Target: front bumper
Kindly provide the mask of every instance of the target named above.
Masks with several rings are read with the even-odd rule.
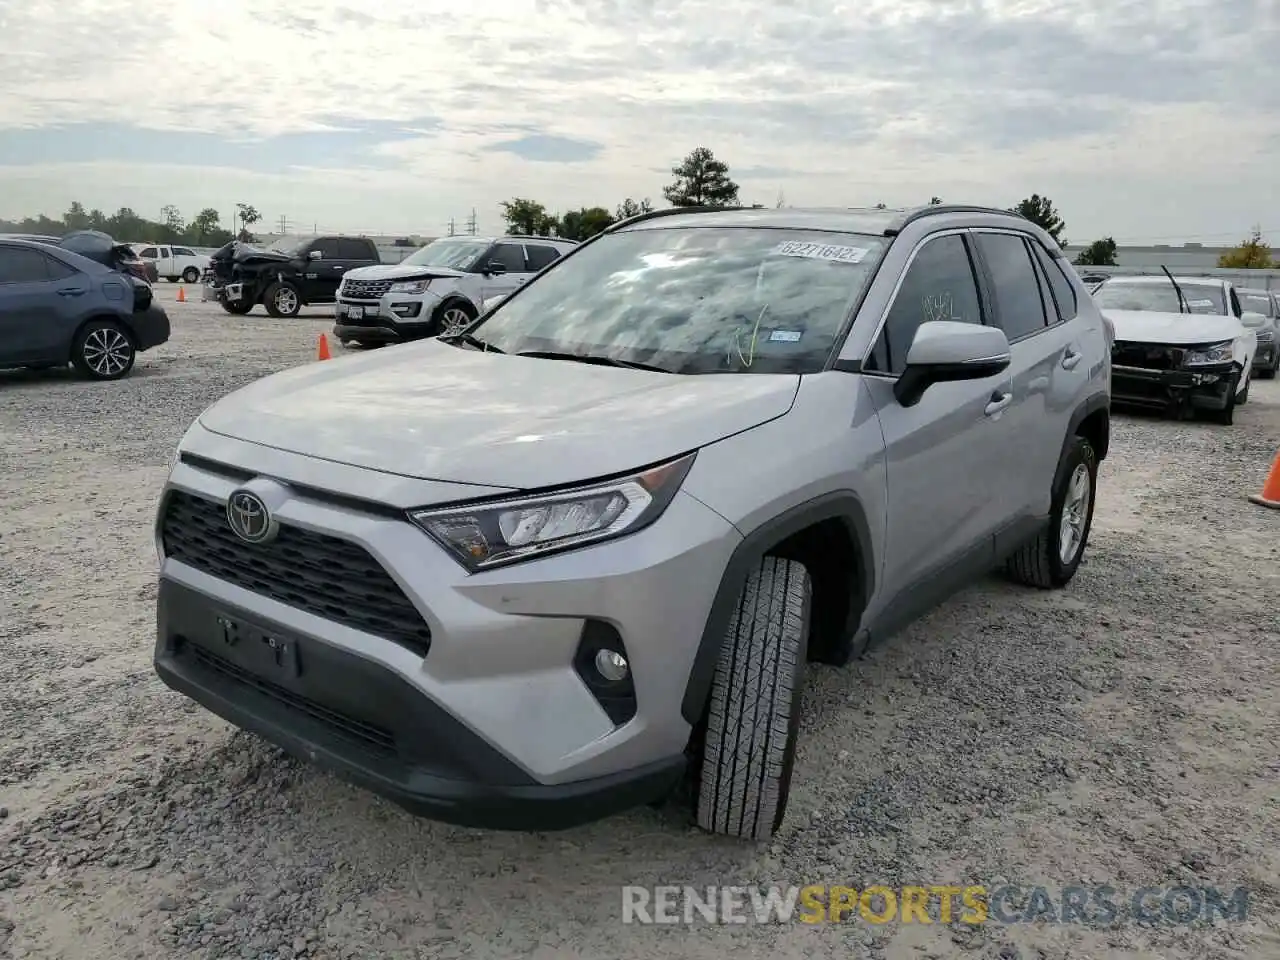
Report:
[[[417,295],[388,293],[377,301],[352,300],[340,297],[335,306],[335,320],[334,335],[342,339],[381,342],[400,342],[424,338],[430,332],[435,309],[441,301],[430,293]]]
[[[170,319],[163,308],[154,303],[145,310],[133,313],[129,322],[135,337],[137,350],[142,352],[167,342],[171,333]]]
[[[579,822],[663,795],[680,776],[691,729],[681,712],[685,688],[721,574],[741,536],[729,523],[689,495],[677,494],[659,522],[620,540],[470,575],[402,514],[406,507],[475,498],[477,488],[388,476],[219,437],[197,427],[190,431],[166,489],[199,497],[216,517],[232,491],[247,482],[270,491],[273,517],[285,528],[340,540],[366,560],[293,565],[282,593],[235,577],[232,564],[252,566],[261,560],[247,544],[219,572],[164,549],[164,505],[157,530],[163,555],[155,666],[164,681],[227,719],[414,810],[441,819],[520,828]],[[579,658],[592,626],[608,624],[624,644],[634,687],[634,716],[615,722],[606,704],[584,679]],[[384,605],[364,624],[352,618],[362,595],[351,586],[364,568],[389,575],[419,626],[430,631],[425,651],[392,638],[375,620],[389,615]],[[277,662],[260,654],[264,636],[283,638],[302,663],[298,674],[281,676]],[[218,617],[243,626],[255,638],[244,646],[225,645]],[[364,731],[360,743],[335,727]],[[284,703],[294,694],[309,703]],[[352,501],[352,489],[370,501]]]
[[[166,684],[237,726],[261,736],[293,755],[387,798],[414,814],[466,826],[518,830],[554,830],[577,826],[665,796],[684,774],[684,756],[676,756],[617,774],[551,786],[537,782],[393,670],[336,646],[301,636],[225,602],[216,602],[173,581],[161,580],[158,604],[158,636],[154,660],[157,673]]]
[[[1113,402],[1118,403],[1161,408],[1187,405],[1199,409],[1222,409],[1228,402],[1232,379],[1232,365],[1228,363],[1191,369],[1163,370],[1112,364],[1111,389]]]

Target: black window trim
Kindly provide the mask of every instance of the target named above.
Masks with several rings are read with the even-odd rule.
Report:
[[[1059,322],[1048,326],[1052,328],[1075,319],[1079,316],[1079,297],[1072,279],[1061,266],[1066,262],[1064,257],[1056,257],[1036,237],[1027,236],[1027,242],[1042,251],[1046,260],[1060,273],[1067,287],[1071,291],[1073,309],[1069,318],[1058,299],[1056,289],[1050,276],[1044,278],[1048,284],[1051,296],[1056,308]],[[1031,251],[1039,270],[1047,270],[1039,257],[1034,255],[1035,249]]]
[[[529,269],[528,252],[523,241],[509,240],[496,240],[490,248],[480,267],[486,266],[488,262],[494,259],[494,255],[499,246],[509,246],[518,247],[521,253],[522,266],[520,270],[516,271],[508,269],[506,273],[525,273],[536,272]]]
[[[865,376],[894,381],[899,378],[900,374],[867,369],[867,362],[875,347],[900,294],[905,278],[920,252],[929,242],[956,235],[960,238],[968,256],[977,292],[981,315],[980,325],[989,325],[990,312],[985,278],[977,265],[970,227],[954,227],[933,232],[924,237],[914,246],[896,280],[886,305],[864,352],[858,363],[858,372]],[[874,281],[874,277],[869,280],[863,296]]]
[[[1027,247],[1025,243],[1036,240],[1032,235],[1024,231],[1008,228],[983,226],[972,228],[971,234],[1001,234],[1014,236],[1024,241],[1024,252],[1035,276],[1038,290],[1040,283],[1039,272],[1040,268],[1032,250]],[[1021,343],[1033,337],[1039,336],[1065,322],[1058,310],[1058,323],[1049,324],[1047,315],[1045,319],[1046,323],[1042,327],[1008,340],[1011,345]],[[980,267],[985,281],[994,287],[994,281],[990,274],[988,265],[975,236],[972,251],[980,263]],[[993,325],[1004,331],[1000,323],[999,310],[992,288],[991,302]],[[1050,297],[1056,308],[1056,298]]]

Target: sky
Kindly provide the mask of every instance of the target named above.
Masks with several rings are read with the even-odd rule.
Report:
[[[555,211],[649,197],[659,207],[674,164],[696,146],[706,146],[730,167],[744,203],[797,206],[911,206],[931,198],[1008,207],[1035,191],[1054,200],[1072,243],[1110,236],[1124,243],[1236,243],[1257,225],[1280,247],[1280,0],[858,0],[852,4],[811,0],[386,0],[216,0],[58,0],[0,0],[5,69],[0,72],[0,218],[63,213],[73,200],[111,212],[124,205],[155,219],[171,203],[190,219],[206,206],[230,215],[237,201],[254,205],[270,229],[284,217],[289,229],[435,236],[463,226],[474,208],[481,233],[501,232],[501,200],[528,197]]]

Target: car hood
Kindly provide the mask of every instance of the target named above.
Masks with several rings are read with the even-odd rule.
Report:
[[[409,279],[459,277],[464,275],[462,271],[441,267],[421,265],[400,264],[381,264],[353,269],[345,272],[343,277],[361,280]]]
[[[742,374],[675,375],[554,360],[508,356],[459,348],[430,339],[370,353],[309,364],[264,378],[224,398],[200,415],[201,426],[215,433],[308,456],[413,478],[516,489],[534,489],[618,474],[687,452],[784,415],[791,407],[799,385],[799,376]]]
[[[1116,310],[1106,310],[1102,313],[1114,324],[1116,340],[1141,343],[1177,345],[1202,344],[1232,340],[1241,335],[1244,330],[1239,320],[1229,316]]]

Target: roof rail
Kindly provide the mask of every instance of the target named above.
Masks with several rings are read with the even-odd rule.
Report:
[[[526,240],[553,241],[565,243],[577,243],[581,241],[556,236],[536,235],[504,234],[497,239],[513,239]]]
[[[1014,211],[979,205],[959,204],[935,204],[921,206],[907,210],[902,217],[884,231],[885,236],[895,236],[909,224],[932,215],[939,215],[951,213],[981,213],[1008,216],[1022,217],[1022,215]]]
[[[674,207],[648,211],[614,223],[603,232],[609,233],[614,232],[624,227],[654,219],[668,216],[691,213],[703,213],[748,210],[753,208],[738,206],[727,206],[723,207],[699,205],[695,206]]]

